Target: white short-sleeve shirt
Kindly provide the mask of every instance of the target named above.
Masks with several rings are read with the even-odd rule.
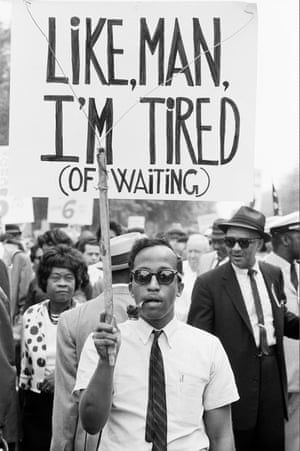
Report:
[[[164,332],[159,339],[159,344],[163,357],[166,382],[166,393],[168,428],[168,451],[197,451],[208,449],[209,441],[204,428],[203,417],[204,410],[211,410],[231,403],[239,399],[232,371],[226,353],[217,337],[174,319],[164,328]],[[126,321],[118,326],[121,333],[121,345],[117,359],[114,373],[112,407],[107,423],[104,427],[99,450],[104,451],[151,451],[153,444],[145,442],[145,428],[148,397],[148,376],[150,352],[153,339],[152,328],[144,319]],[[74,391],[86,389],[97,366],[98,356],[91,334],[87,339],[81,354]]]

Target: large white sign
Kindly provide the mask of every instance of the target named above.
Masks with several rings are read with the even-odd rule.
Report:
[[[13,8],[12,42],[10,133],[11,191],[21,189],[32,196],[71,195],[86,192],[97,198],[96,186],[98,181],[96,158],[97,146],[105,147],[107,154],[110,198],[206,200],[251,200],[253,193],[254,130],[256,81],[257,25],[256,5],[247,3],[215,2],[61,2],[23,2],[19,0]]]

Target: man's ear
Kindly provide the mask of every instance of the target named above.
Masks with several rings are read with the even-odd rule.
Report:
[[[178,277],[177,284],[177,291],[176,296],[179,297],[181,296],[184,286],[184,284],[181,279],[181,278]]]
[[[132,282],[131,280],[128,284],[128,286],[129,292],[132,297],[134,296],[133,293],[132,286]]]

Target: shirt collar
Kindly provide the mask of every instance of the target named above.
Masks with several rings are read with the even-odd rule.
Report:
[[[235,265],[232,262],[231,264],[234,270],[237,275],[244,275],[242,276],[248,275],[248,272],[249,268],[240,268]],[[254,271],[259,272],[259,267],[257,259],[251,269],[256,270]]]
[[[153,330],[153,326],[148,323],[143,319],[139,318],[136,325],[137,325],[137,330],[138,334],[144,345],[146,345],[150,339]],[[173,318],[163,329],[163,332],[166,338],[169,347],[172,347],[172,339],[174,334],[180,326],[180,322],[174,317]]]

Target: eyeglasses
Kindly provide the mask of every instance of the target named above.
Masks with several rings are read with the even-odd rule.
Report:
[[[258,238],[251,239],[245,238],[241,238],[237,239],[232,237],[226,237],[224,241],[225,241],[225,245],[230,248],[232,248],[234,247],[236,243],[238,243],[241,249],[245,249],[249,247],[250,243],[258,240]]]
[[[156,272],[152,272],[146,269],[138,269],[136,270],[131,272],[133,279],[137,284],[142,285],[146,285],[150,283],[154,274],[155,278],[156,276],[157,282],[161,285],[169,285],[173,282],[175,277],[178,273],[178,271],[170,269],[162,269]]]

